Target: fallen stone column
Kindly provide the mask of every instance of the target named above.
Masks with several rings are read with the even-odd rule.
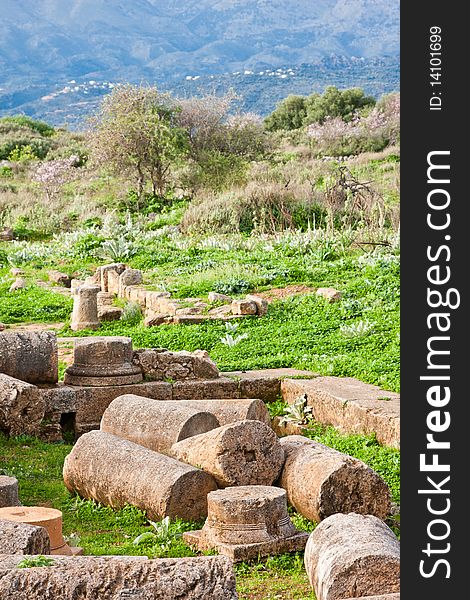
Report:
[[[173,444],[192,436],[206,432],[219,427],[219,420],[210,412],[193,408],[180,401],[157,401],[144,397],[131,394],[125,394],[114,399],[105,411],[101,420],[101,430],[131,441],[163,454],[171,454],[170,450]]]
[[[47,331],[39,332],[4,332],[0,334],[0,372],[25,382],[33,384],[42,383],[58,383],[58,351],[56,334]]]
[[[333,514],[354,512],[362,514],[369,514],[384,519],[390,514],[391,508],[390,492],[388,486],[379,475],[363,462],[303,436],[295,435],[281,438],[280,442],[285,452],[286,460],[281,474],[280,485],[286,490],[289,503],[299,512],[307,518],[317,522]]]
[[[0,508],[7,507],[20,506],[18,491],[18,481],[16,478],[7,476],[0,476]]]
[[[50,554],[50,540],[46,529],[42,527],[17,522],[5,519],[0,519],[0,554]]]
[[[114,508],[121,508],[127,503],[146,511],[149,519],[160,519],[166,516],[171,518],[179,517],[185,520],[197,520],[207,515],[207,494],[217,488],[215,481],[209,474],[189,466],[167,456],[157,453],[132,442],[102,431],[92,431],[81,436],[65,460],[63,474],[66,487],[71,491],[76,492],[82,497],[92,499]]]
[[[22,556],[8,557],[0,557],[0,600],[74,600],[80,598],[107,600],[129,599],[136,600],[201,600],[205,598],[213,600],[234,600],[238,599],[232,561],[226,557],[220,556],[150,560],[145,557],[94,557],[52,558],[53,565],[40,568],[17,569],[17,564],[26,557]]]
[[[311,533],[305,549],[304,561],[309,580],[315,591],[317,600],[338,600],[352,597],[357,598],[395,593],[400,590],[400,549],[398,540],[390,529],[379,518],[352,513],[331,515]]]
[[[213,475],[220,487],[243,485],[271,485],[278,477],[284,461],[284,452],[275,433],[264,423],[252,420],[242,420],[186,439],[173,445],[171,449],[174,456],[184,462],[198,466]]]
[[[209,399],[205,400],[184,400],[178,401],[188,406],[197,409],[209,412],[215,415],[221,425],[226,425],[237,421],[248,420],[253,420],[260,421],[270,426],[271,420],[268,409],[262,400],[258,399]]]

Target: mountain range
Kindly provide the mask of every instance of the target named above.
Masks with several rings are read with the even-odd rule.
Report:
[[[358,57],[367,59],[399,57],[399,0],[0,0],[0,111],[11,108],[11,95],[28,87],[65,83],[70,80],[129,81],[167,84],[191,77],[273,69],[319,63],[325,58],[337,56],[347,59]]]

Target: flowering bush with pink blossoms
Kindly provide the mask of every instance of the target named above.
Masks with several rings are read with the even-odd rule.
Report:
[[[77,175],[76,168],[80,162],[80,158],[76,155],[65,159],[59,159],[41,162],[36,169],[32,177],[33,181],[39,183],[48,200],[52,200],[52,198],[60,193],[63,185],[75,179]]]
[[[382,99],[365,117],[356,112],[351,121],[346,122],[340,117],[328,117],[321,123],[313,123],[307,127],[307,136],[311,139],[313,147],[321,154],[335,156],[357,154],[362,152],[383,150],[386,146],[398,143],[400,128],[400,94],[390,94]]]

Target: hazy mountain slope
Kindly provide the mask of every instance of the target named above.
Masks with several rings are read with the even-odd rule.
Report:
[[[35,79],[54,76],[54,79],[89,75],[94,77],[120,79],[156,77],[178,77],[187,73],[219,73],[236,69],[309,63],[329,54],[372,57],[398,54],[398,0],[97,0],[0,0],[0,84],[23,77]]]

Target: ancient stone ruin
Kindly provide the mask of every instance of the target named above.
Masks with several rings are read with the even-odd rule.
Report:
[[[318,600],[341,600],[353,597],[355,598],[398,593],[400,589],[400,558],[399,543],[393,532],[377,517],[352,513],[346,514],[338,513],[327,518],[311,533],[305,549],[304,561],[309,579]]]
[[[144,324],[148,326],[157,326],[163,324],[183,324],[200,323],[206,320],[217,319],[228,320],[252,315],[263,316],[267,313],[268,303],[263,297],[248,294],[244,299],[233,300],[230,296],[211,292],[206,300],[199,298],[173,299],[170,293],[156,290],[143,284],[143,273],[137,269],[132,269],[121,263],[114,263],[99,267],[93,276],[83,281],[72,280],[71,285],[74,302],[71,328],[75,330],[88,329],[96,329],[101,321],[119,320],[123,312],[121,308],[114,305],[114,299],[119,298],[138,305],[144,315]]]
[[[76,442],[64,465],[63,478],[68,490],[116,509],[131,504],[146,512],[149,519],[176,518],[192,520],[206,519],[203,529],[184,533],[185,542],[202,551],[215,550],[235,561],[304,549],[307,574],[319,600],[343,600],[354,597],[375,596],[392,600],[398,591],[398,541],[383,521],[391,514],[390,491],[382,478],[363,462],[297,434],[278,438],[265,405],[280,395],[290,403],[303,394],[319,422],[332,423],[347,432],[376,433],[382,442],[396,447],[399,428],[398,396],[354,380],[322,377],[290,370],[222,374],[206,352],[176,352],[155,348],[133,350],[131,338],[95,336],[75,339],[73,364],[66,370],[64,383],[59,383],[57,341],[54,333],[21,333],[0,333],[0,431],[9,435],[31,434],[53,441],[71,434]],[[177,578],[187,598],[236,598],[231,562],[222,557],[153,561],[128,557],[108,559],[94,557],[54,558],[54,567],[13,572],[20,556],[31,554],[75,554],[63,540],[60,510],[20,506],[16,479],[0,476],[0,542],[0,575],[0,596],[15,598],[15,580],[26,590],[38,589],[42,599],[61,588],[61,598],[73,598],[87,570],[92,570],[87,584],[100,589],[100,598],[113,598],[134,581],[147,593],[166,599],[165,573]],[[110,289],[122,289],[128,295],[141,293],[138,273],[120,266],[99,272],[100,292],[94,280],[74,291],[93,287],[109,301]],[[302,516],[320,523],[310,536],[295,529],[287,513],[288,501]],[[198,583],[189,571],[189,565],[198,572]],[[293,379],[298,374],[309,379]]]
[[[208,516],[202,530],[186,532],[183,536],[186,542],[200,550],[214,549],[236,561],[255,559],[260,556],[303,550],[307,541],[308,534],[295,528],[288,515],[285,490],[275,487],[255,485],[251,486],[230,487],[208,493]]]
[[[236,584],[232,561],[224,556],[213,556],[190,558],[164,559],[149,559],[139,556],[73,557],[52,557],[52,565],[39,568],[16,568],[27,557],[20,555],[0,555],[0,600],[75,600],[85,598],[100,600],[135,599],[175,600],[184,598],[186,600],[237,600]]]

